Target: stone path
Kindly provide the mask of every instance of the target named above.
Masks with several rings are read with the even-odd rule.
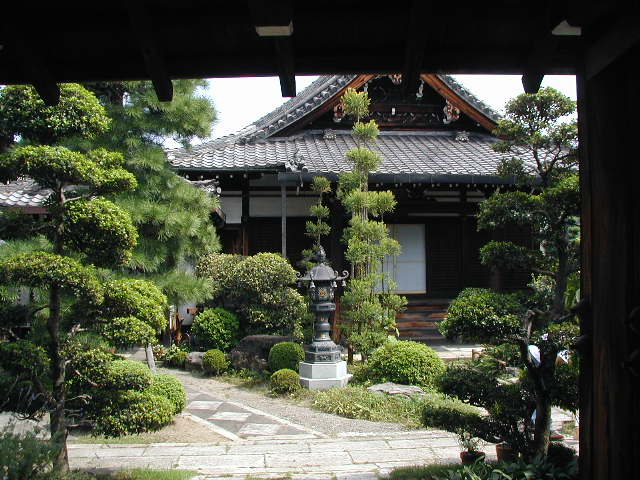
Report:
[[[186,469],[196,470],[201,474],[196,478],[206,480],[226,478],[243,479],[248,475],[262,478],[290,476],[295,480],[328,480],[334,478],[338,480],[372,480],[388,474],[390,470],[401,466],[440,463],[459,462],[459,448],[453,435],[444,432],[423,430],[378,436],[342,434],[334,438],[268,439],[240,440],[223,445],[201,444],[102,445],[70,445],[69,450],[72,466],[76,468],[129,468],[144,467]],[[495,449],[489,444],[486,449],[489,458],[495,459]]]
[[[325,435],[278,417],[242,404],[213,396],[190,385],[185,385],[188,395],[188,403],[183,413],[189,415],[191,419],[208,426],[217,433],[231,440],[236,441],[243,439],[287,439],[324,437]]]

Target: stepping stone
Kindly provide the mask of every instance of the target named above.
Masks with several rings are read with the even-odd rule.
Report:
[[[239,435],[275,435],[281,426],[277,424],[256,424],[248,423],[243,426],[238,432]]]
[[[251,415],[251,413],[231,412],[217,412],[216,414],[207,418],[209,420],[228,420],[242,422],[246,421]]]
[[[187,410],[215,410],[224,402],[216,401],[193,401],[187,406]]]

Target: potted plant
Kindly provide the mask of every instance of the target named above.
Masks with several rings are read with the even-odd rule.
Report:
[[[517,450],[513,449],[509,444],[505,442],[500,443],[496,444],[496,454],[498,462],[515,462],[518,458],[518,454]]]
[[[469,432],[463,429],[456,430],[458,444],[462,450],[460,456],[463,465],[471,465],[480,459],[484,459],[485,453],[479,450],[480,440],[479,438],[475,437]]]

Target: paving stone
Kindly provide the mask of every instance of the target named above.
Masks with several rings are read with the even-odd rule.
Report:
[[[424,459],[429,459],[434,455],[433,450],[424,448],[420,449],[400,449],[377,451],[354,451],[350,453],[354,463],[376,463],[402,461],[415,461],[419,463]]]
[[[265,454],[266,467],[282,467],[295,468],[307,466],[329,466],[332,468],[342,465],[352,465],[351,457],[346,452],[314,452],[316,453],[282,454]]]
[[[189,455],[184,455],[179,458],[177,464],[179,468],[188,469],[197,469],[203,471],[208,470],[212,467],[219,467],[223,468],[238,467],[248,468],[265,467],[265,460],[264,455],[234,455],[226,454],[228,455],[211,456]]]
[[[250,413],[232,412],[227,411],[225,412],[217,412],[213,415],[207,418],[207,420],[227,420],[232,421],[243,422],[247,420],[251,415]]]
[[[277,424],[259,424],[247,423],[242,426],[238,431],[238,435],[273,435],[277,433],[281,426]]]
[[[227,446],[215,446],[203,445],[201,446],[195,445],[189,446],[172,447],[156,446],[151,446],[146,450],[145,455],[158,456],[171,456],[178,457],[182,455],[221,455],[225,454],[227,450]]]
[[[306,443],[296,443],[292,444],[269,444],[247,445],[230,445],[227,454],[241,454],[249,451],[253,454],[276,453],[286,453],[290,454],[303,453],[310,453],[311,451],[310,446]]]
[[[320,448],[324,451],[344,451],[373,450],[379,450],[377,449],[385,450],[389,448],[387,442],[382,440],[373,440],[371,441],[357,441],[347,442],[343,441],[328,443]]]
[[[186,408],[188,410],[202,410],[200,409],[209,410],[217,410],[221,406],[223,402],[218,401],[204,400],[200,400],[198,401],[193,401],[188,404]]]
[[[99,449],[96,453],[97,457],[101,458],[112,457],[136,457],[141,456],[146,452],[147,446],[134,448],[130,447],[120,448],[103,448]]]

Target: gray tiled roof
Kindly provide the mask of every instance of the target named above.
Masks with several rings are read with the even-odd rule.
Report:
[[[311,173],[336,173],[351,169],[344,156],[346,151],[356,146],[349,131],[327,131],[311,130],[289,137],[276,137],[250,143],[240,144],[236,143],[222,144],[218,148],[187,151],[173,150],[169,155],[169,161],[177,170],[284,170],[292,169],[292,163],[302,162]],[[470,133],[467,141],[458,140],[456,132],[394,132],[382,132],[373,149],[381,154],[383,161],[379,173],[455,174],[495,175],[496,166],[503,155],[493,151],[491,147],[496,138],[486,134]]]
[[[169,161],[175,169],[214,169],[233,170],[266,169],[281,167],[293,161],[297,150],[313,163],[321,151],[335,153],[339,144],[343,146],[350,140],[343,138],[333,144],[319,145],[323,140],[313,134],[304,141],[300,137],[284,138],[272,138],[275,134],[316,109],[341,92],[340,91],[358,75],[323,75],[313,82],[295,97],[236,133],[215,139],[190,148],[168,150]],[[419,173],[425,168],[432,168],[436,165],[433,161],[439,148],[445,148],[435,138],[443,139],[443,134],[428,134],[419,142],[410,134],[403,133],[404,140],[392,134],[396,140],[380,141],[381,153],[385,156],[384,173],[408,172]],[[499,115],[448,75],[438,75],[440,79],[471,105],[493,121],[498,121]],[[495,158],[495,153],[489,148],[482,148],[480,144],[487,145],[490,137],[486,137],[477,145],[479,136],[475,134],[470,142],[477,146],[464,148],[452,143],[447,149],[449,158],[455,158],[454,152],[465,151],[471,155],[488,154]],[[432,162],[412,161],[406,152],[395,151],[391,146],[399,146],[400,142],[411,151],[419,148],[421,158],[431,158]],[[474,173],[471,163],[476,162],[480,164],[489,160],[466,158],[464,164],[468,167],[463,173]],[[345,162],[337,155],[333,155],[331,161]],[[442,158],[437,165],[445,165],[449,160]],[[329,171],[346,170],[345,166]],[[448,132],[444,137],[456,135]],[[414,167],[420,170],[409,170]],[[456,168],[451,172],[460,170]]]
[[[50,194],[50,190],[42,188],[31,179],[25,178],[5,184],[0,184],[0,208],[17,208],[40,207]]]

